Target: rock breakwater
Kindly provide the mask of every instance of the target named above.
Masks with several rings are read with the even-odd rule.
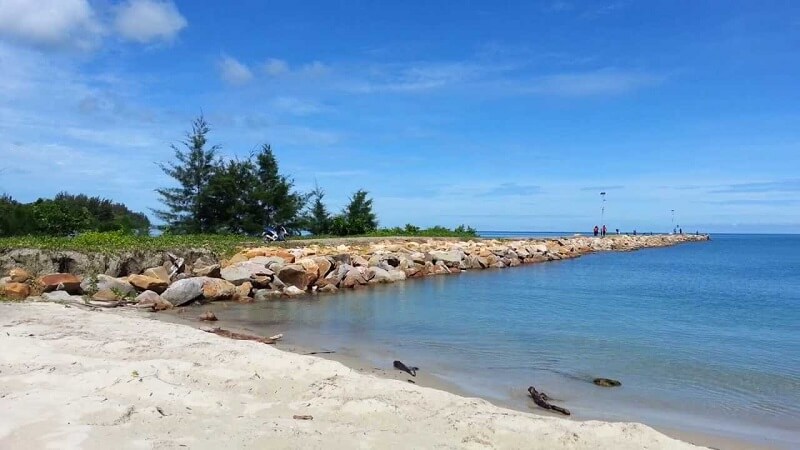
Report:
[[[357,289],[376,284],[396,282],[419,277],[455,274],[470,270],[501,269],[524,265],[569,259],[599,251],[628,251],[709,240],[707,235],[616,235],[603,238],[579,236],[555,239],[496,240],[478,239],[463,241],[448,239],[375,239],[338,245],[324,241],[290,247],[269,246],[243,249],[229,259],[219,261],[214,254],[192,251],[193,258],[177,258],[173,253],[165,253],[162,258],[150,256],[148,262],[157,263],[150,268],[139,262],[126,265],[125,271],[134,266],[140,267],[139,273],[118,273],[72,274],[68,283],[56,281],[66,277],[53,274],[28,275],[38,268],[13,267],[13,275],[0,280],[0,292],[5,291],[18,298],[26,295],[41,296],[46,300],[90,304],[94,306],[136,304],[138,298],[147,298],[155,310],[198,302],[229,300],[248,302],[301,296],[316,293],[331,293],[343,289]],[[26,281],[20,281],[21,269],[28,269]],[[77,255],[75,259],[91,259],[90,255]]]

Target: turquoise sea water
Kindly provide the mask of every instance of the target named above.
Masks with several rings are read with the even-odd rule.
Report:
[[[252,330],[283,331],[299,345],[341,351],[355,351],[377,365],[389,367],[396,358],[457,384],[468,393],[524,410],[531,404],[524,391],[531,384],[560,400],[576,417],[642,421],[652,425],[726,436],[786,448],[800,448],[800,235],[716,235],[711,242],[626,253],[599,253],[568,261],[431,278],[301,301],[283,301],[237,306],[227,309],[224,316]],[[622,380],[622,388],[599,388],[589,382],[594,376]]]

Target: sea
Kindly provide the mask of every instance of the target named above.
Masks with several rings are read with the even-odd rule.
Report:
[[[225,317],[246,329],[267,334],[283,331],[290,343],[314,349],[352,353],[373,365],[389,368],[395,358],[454,385],[467,394],[529,412],[532,404],[525,390],[533,385],[573,412],[573,418],[641,422],[659,428],[716,436],[773,448],[800,448],[800,235],[747,235],[717,234],[707,242],[622,253],[596,253],[572,260],[433,277],[307,299],[234,305],[225,310]],[[483,232],[490,237],[551,237],[568,233],[533,233]],[[614,378],[623,384],[616,388],[597,387],[591,381],[597,377]]]

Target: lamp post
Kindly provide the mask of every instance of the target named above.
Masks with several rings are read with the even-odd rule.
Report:
[[[604,213],[606,197],[606,192],[602,192],[600,193],[601,197],[601,227],[604,226]]]
[[[674,235],[675,229],[675,210],[673,209],[671,210],[672,218],[672,232]]]

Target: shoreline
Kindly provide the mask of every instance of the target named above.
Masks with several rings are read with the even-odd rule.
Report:
[[[580,422],[504,409],[480,399],[460,397],[446,392],[358,373],[337,362],[291,353],[258,343],[228,340],[187,326],[144,318],[130,312],[87,311],[51,303],[0,304],[3,348],[0,407],[15,414],[0,418],[0,446],[25,447],[102,448],[115,441],[125,446],[214,448],[223,445],[236,447],[268,445],[272,448],[351,448],[356,445],[386,448],[430,447],[463,448],[617,448],[697,448],[637,423]],[[293,415],[312,415],[314,420],[296,420]]]
[[[391,367],[392,351],[378,355],[373,347],[371,357],[367,356],[365,347],[355,343],[344,348],[339,347],[317,346],[292,342],[292,329],[290,324],[289,328],[277,327],[276,331],[288,333],[283,340],[276,343],[276,348],[299,355],[306,355],[310,352],[318,352],[335,348],[335,353],[330,354],[321,353],[314,356],[328,360],[338,362],[359,373],[402,382],[414,381],[417,386],[444,391],[461,397],[478,398],[498,407],[548,418],[555,418],[578,423],[592,421],[600,421],[612,423],[624,423],[629,420],[612,418],[594,415],[588,416],[575,415],[567,417],[541,409],[530,401],[525,408],[518,402],[493,397],[489,398],[463,388],[457,383],[424,368],[417,372],[417,377],[412,377]],[[640,422],[674,439],[703,447],[736,450],[758,450],[781,449],[785,447],[765,444],[748,439],[700,429],[688,429],[669,425]],[[173,314],[151,314],[152,319],[174,323],[201,329],[209,324],[193,320],[195,314],[188,316]],[[258,331],[245,327],[237,326],[236,322],[227,321],[223,318],[213,324],[234,331],[252,333]],[[520,390],[519,397],[529,399],[526,393]],[[217,310],[219,316],[221,311]]]

